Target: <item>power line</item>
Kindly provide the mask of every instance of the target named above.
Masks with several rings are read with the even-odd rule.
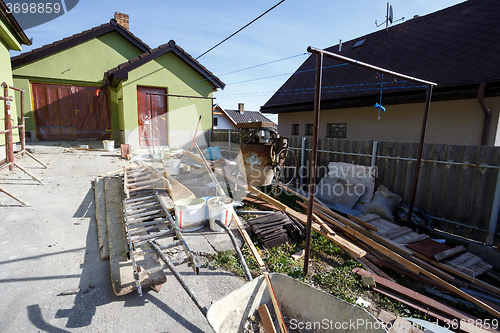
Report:
[[[235,35],[253,23],[272,10],[286,0],[282,0],[277,4],[275,5],[259,16],[250,22],[246,25],[241,28],[237,31],[232,34],[228,37],[223,40],[196,58],[197,59],[198,59],[209,52],[217,47]]]

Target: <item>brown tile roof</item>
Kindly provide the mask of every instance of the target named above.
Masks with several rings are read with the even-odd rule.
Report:
[[[117,86],[120,80],[128,80],[128,72],[152,60],[169,52],[173,52],[175,54],[187,63],[199,73],[203,77],[208,81],[212,83],[214,87],[223,89],[226,85],[210,71],[185,51],[172,40],[169,41],[169,42],[142,54],[137,57],[132,59],[127,62],[121,64],[116,67],[109,70],[104,74],[104,82],[113,86]]]
[[[460,98],[477,95],[478,85],[484,81],[488,82],[487,93],[500,94],[500,0],[469,0],[464,2],[428,15],[412,19],[400,24],[363,36],[342,44],[341,55],[404,74],[425,80],[435,82],[439,85],[434,89],[433,100]],[[382,78],[374,72],[351,65],[346,65],[325,57],[322,90],[322,108],[348,107],[374,104],[379,101]],[[281,112],[311,110],[314,96],[316,55],[311,55],[299,68],[267,102],[261,110],[267,112]],[[401,81],[384,76],[383,102],[399,103],[424,100],[425,89],[414,83]],[[331,52],[339,54],[339,45],[326,49]],[[365,39],[361,46],[354,48],[354,44]]]
[[[109,23],[103,24],[74,35],[30,51],[21,54],[11,58],[12,68],[14,69],[64,50],[92,39],[114,31],[118,33],[142,51],[146,52],[150,50],[149,46],[129,31],[120,25],[112,18]]]

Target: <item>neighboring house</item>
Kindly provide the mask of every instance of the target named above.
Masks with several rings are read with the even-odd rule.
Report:
[[[26,35],[12,14],[9,14],[4,2],[0,0],[0,79],[0,83],[4,82],[11,86],[14,86],[9,50],[22,51],[22,45],[31,45],[31,42]],[[0,137],[0,163],[6,157],[5,145],[5,135],[1,134]],[[11,103],[11,118],[15,127],[19,124],[17,109],[15,103]],[[0,118],[3,118],[0,122],[0,131],[5,130],[5,124],[3,120],[5,112],[4,107],[4,101],[0,101]],[[13,134],[13,142],[19,142],[19,136],[16,130]],[[13,96],[17,99],[19,95],[10,90],[8,95]]]
[[[236,129],[236,125],[240,123],[253,122],[273,122],[261,113],[257,111],[250,111],[244,110],[244,103],[238,103],[238,110],[230,110],[224,109],[219,105],[215,105],[213,109],[213,129]]]
[[[26,98],[26,110],[33,110],[33,114],[28,114],[30,121],[27,126],[35,139],[42,140],[112,139],[119,143],[129,143],[133,148],[155,145],[178,147],[186,147],[190,145],[197,126],[199,115],[203,116],[198,134],[201,139],[211,127],[212,95],[215,90],[224,87],[224,83],[172,41],[152,50],[143,42],[128,31],[128,16],[115,12],[115,19],[105,24],[12,58],[13,75],[16,86],[27,90],[32,98]]]
[[[350,58],[438,84],[433,91],[425,142],[476,145],[500,145],[500,19],[500,0],[469,0],[456,5],[422,17],[415,17],[405,22],[329,48],[327,50]],[[416,83],[399,80],[324,57],[324,65],[321,102],[320,137],[327,137],[389,141],[418,141],[422,123],[426,88]],[[279,114],[279,132],[283,135],[312,135],[316,55],[311,55],[269,100],[261,109],[262,112]],[[380,102],[386,109],[378,120],[378,110],[373,106]]]

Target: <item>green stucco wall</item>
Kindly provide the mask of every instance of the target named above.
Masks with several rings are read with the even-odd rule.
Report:
[[[10,86],[13,86],[12,72],[11,68],[10,59],[9,48],[3,39],[0,38],[0,83],[5,82]],[[12,125],[17,126],[20,120],[17,114],[16,103],[12,102],[11,105],[11,119],[13,120]],[[4,107],[4,101],[0,101],[0,130],[5,130],[4,121],[5,110]],[[13,130],[13,142],[19,142],[19,135],[17,130]],[[0,133],[0,146],[5,145],[5,135]],[[9,89],[9,96],[15,97],[17,102],[17,96],[14,96],[14,91]],[[3,89],[0,89],[1,96],[5,95],[4,94]],[[1,153],[0,155],[0,159],[4,157]]]
[[[138,129],[137,87],[142,86],[167,88],[168,94],[175,94],[189,96],[212,97],[213,86],[187,64],[173,53],[168,53],[145,64],[130,72],[128,80],[121,83],[118,89],[122,91],[123,100],[116,103],[123,103],[123,123],[119,129],[126,131],[125,141],[135,143],[135,138],[130,138],[129,135],[135,136]],[[212,129],[212,99],[203,99],[167,97],[167,106],[169,141],[170,146],[179,146],[179,136],[190,136],[184,138],[186,142],[192,140],[193,132],[196,128],[200,114],[202,116],[198,136],[204,130]]]
[[[107,34],[93,39],[86,42],[13,70],[14,79],[16,86],[27,91],[25,100],[26,120],[26,126],[27,130],[35,130],[31,88],[31,82],[101,86],[104,72],[141,54],[143,52],[137,48],[116,32],[112,32]],[[111,102],[112,124],[114,129],[117,126],[118,104]]]

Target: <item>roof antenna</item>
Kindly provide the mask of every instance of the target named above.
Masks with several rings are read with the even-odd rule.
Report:
[[[395,21],[393,21],[393,10],[392,5],[389,4],[389,2],[387,2],[387,10],[386,17],[385,21],[379,24],[378,23],[376,19],[375,23],[377,27],[378,27],[384,24],[385,22],[386,28],[386,32],[388,29],[389,22],[392,24],[399,21],[404,20],[404,16],[400,19]]]

